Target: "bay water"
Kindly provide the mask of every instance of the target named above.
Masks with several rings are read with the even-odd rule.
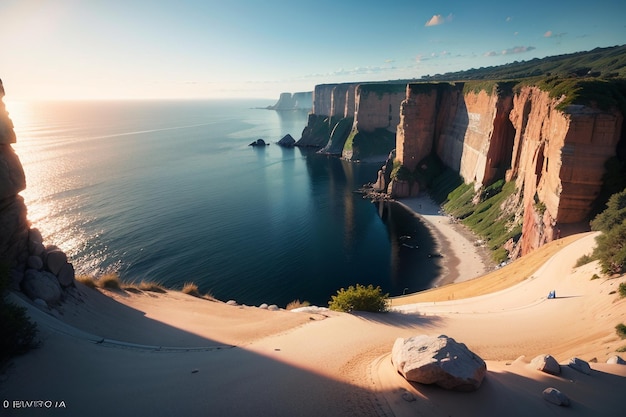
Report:
[[[274,103],[266,100],[211,100],[195,101],[6,102],[18,138],[14,147],[26,171],[27,188],[23,193],[33,226],[40,229],[47,243],[57,245],[67,253],[79,274],[96,275],[116,271],[125,282],[153,281],[175,289],[190,281],[219,299],[254,305],[262,303],[284,305],[298,298],[323,307],[337,290],[357,283],[378,285],[392,295],[428,288],[441,272],[437,261],[426,256],[435,247],[427,227],[396,204],[374,204],[354,191],[374,179],[381,163],[354,163],[318,154],[309,149],[279,147],[275,142],[288,133],[298,139],[308,119],[305,112],[278,112],[258,108]],[[411,249],[401,243],[407,234],[419,243],[419,249]],[[247,146],[260,137],[272,145],[263,147]]]

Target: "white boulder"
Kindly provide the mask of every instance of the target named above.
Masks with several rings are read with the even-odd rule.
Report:
[[[486,364],[481,358],[469,350],[465,344],[456,342],[453,338],[442,335],[438,336],[420,335],[408,339],[398,338],[394,344],[392,351],[392,362],[399,373],[409,381],[425,384],[435,384],[445,389],[461,391],[473,391],[479,388],[487,371]]]
[[[550,355],[542,354],[534,358],[531,362],[531,367],[540,371],[554,375],[560,375],[561,371],[559,364],[554,357]]]

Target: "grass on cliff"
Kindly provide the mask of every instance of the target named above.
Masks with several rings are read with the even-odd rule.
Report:
[[[502,247],[510,239],[516,240],[521,236],[522,226],[515,222],[514,214],[503,210],[503,204],[515,193],[515,186],[514,182],[505,183],[502,179],[487,187],[476,192],[473,184],[462,184],[449,193],[446,201],[443,207],[446,212],[461,221],[475,233],[485,239],[495,261],[499,263],[508,259],[508,251]]]

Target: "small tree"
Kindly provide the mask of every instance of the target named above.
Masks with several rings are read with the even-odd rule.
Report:
[[[8,302],[5,298],[9,283],[9,268],[5,265],[0,265],[0,366],[14,356],[25,353],[38,345],[35,339],[37,332],[36,325],[29,320],[25,309]]]
[[[379,286],[375,287],[371,284],[367,286],[356,284],[356,286],[350,286],[346,289],[342,288],[337,291],[337,295],[333,295],[329,304],[330,309],[336,311],[350,312],[355,311],[380,312],[384,312],[388,311],[388,300],[389,294],[383,294]]]
[[[601,235],[597,237],[597,245],[594,251],[594,257],[599,259],[602,271],[609,274],[618,274],[626,271],[626,190],[612,195],[607,204],[607,208],[594,219],[591,223],[592,229],[602,231]]]

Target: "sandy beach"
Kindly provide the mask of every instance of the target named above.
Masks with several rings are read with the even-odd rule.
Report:
[[[417,200],[403,204],[422,204],[422,216],[431,216],[433,227],[445,237],[458,262],[446,265],[457,283],[393,300],[392,311],[384,314],[319,311],[273,311],[204,300],[173,291],[164,294],[119,292],[91,289],[79,284],[75,292],[57,309],[45,312],[14,293],[13,300],[26,307],[38,325],[43,346],[16,359],[1,377],[0,399],[8,401],[2,415],[150,416],[415,416],[554,416],[619,416],[624,407],[618,393],[626,390],[626,366],[605,364],[625,342],[615,334],[615,325],[626,320],[626,301],[614,293],[626,277],[590,280],[599,270],[596,262],[574,269],[574,261],[594,248],[595,233],[586,233],[553,242],[538,252],[477,279],[467,280],[480,273],[480,258],[456,235],[442,217],[424,210],[427,203]],[[394,370],[389,358],[394,339],[420,334],[445,334],[465,344],[487,362],[488,373],[479,390],[472,393],[449,392],[437,387],[409,383]],[[531,359],[540,354],[552,354],[563,366],[563,374],[555,377],[528,367]],[[570,398],[573,404],[566,409],[546,402],[540,395],[546,387],[556,387]],[[574,356],[590,362],[593,372],[587,376],[563,365]],[[50,401],[51,409],[26,408],[24,401]],[[547,300],[546,294],[555,289],[558,298]]]
[[[439,206],[426,193],[414,198],[401,199],[397,202],[410,210],[428,226],[436,241],[443,256],[444,272],[434,286],[440,286],[455,282],[463,282],[478,277],[494,269],[495,265],[487,248],[477,243],[478,239],[463,225],[455,222],[448,216],[444,214]]]

